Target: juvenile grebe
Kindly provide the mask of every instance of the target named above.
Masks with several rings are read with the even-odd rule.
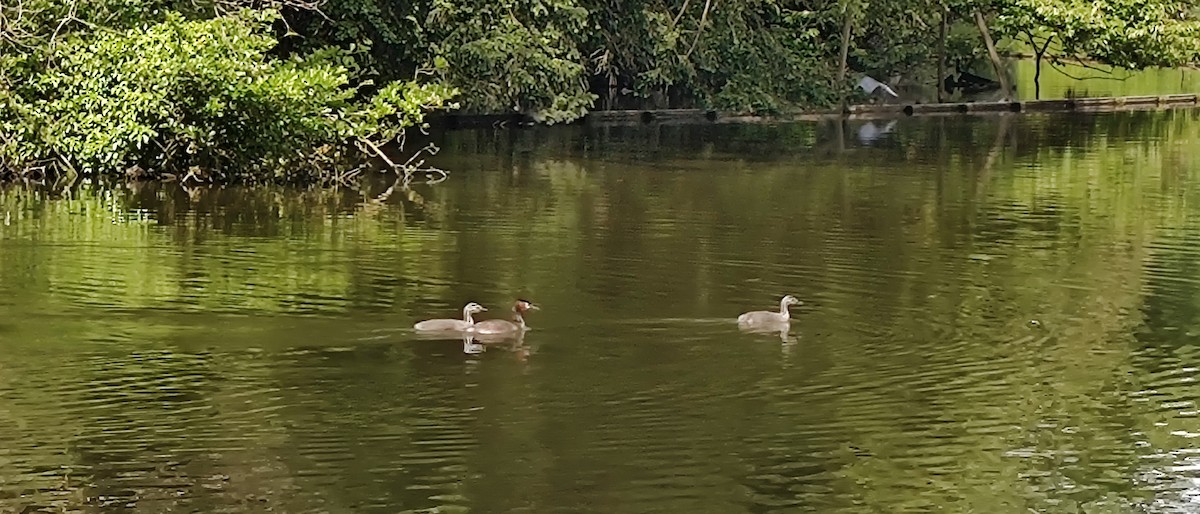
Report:
[[[802,305],[801,301],[791,295],[786,295],[781,299],[779,312],[765,311],[753,311],[744,313],[739,316],[737,320],[739,325],[746,327],[783,324],[790,321],[790,314],[788,308],[791,305]]]
[[[487,309],[475,302],[470,302],[463,307],[463,320],[451,319],[433,319],[421,321],[414,325],[414,329],[421,331],[463,331],[475,324],[472,314],[486,311]]]

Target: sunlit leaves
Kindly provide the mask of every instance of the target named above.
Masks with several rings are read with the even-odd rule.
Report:
[[[1053,35],[1059,53],[1067,56],[1085,58],[1116,66],[1134,69],[1152,66],[1178,66],[1194,63],[1200,55],[1200,23],[1189,3],[1168,0],[1006,0],[997,3],[998,26],[1010,34],[1025,32],[1045,37]]]
[[[0,120],[7,136],[0,140],[0,166],[17,170],[47,162],[85,172],[115,173],[135,165],[149,170],[174,171],[196,166],[242,178],[284,175],[298,160],[303,161],[317,148],[362,137],[395,137],[405,127],[420,123],[425,110],[441,108],[455,92],[446,86],[395,83],[384,86],[377,94],[360,102],[351,81],[345,51],[331,48],[283,60],[269,54],[278,45],[268,28],[279,16],[274,11],[247,11],[205,20],[190,20],[171,12],[161,22],[126,30],[99,30],[68,35],[60,43],[31,53],[40,63],[33,66],[12,64],[0,69],[1,75],[14,79],[13,95],[0,105]]]

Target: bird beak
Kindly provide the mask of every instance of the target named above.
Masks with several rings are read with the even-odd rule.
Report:
[[[529,304],[528,309],[529,310],[540,310],[540,307],[536,305],[532,304]]]

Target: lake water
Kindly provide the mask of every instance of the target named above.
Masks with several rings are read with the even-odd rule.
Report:
[[[0,512],[475,512],[578,513],[715,512],[1195,512],[1200,503],[1200,122],[1196,111],[1102,115],[919,119],[836,125],[570,128],[456,132],[443,137],[438,163],[452,172],[444,183],[386,194],[387,182],[338,191],[110,185],[9,186],[0,191]],[[484,344],[420,338],[409,327],[420,318],[455,317],[468,300],[490,307],[484,317],[504,317],[518,295],[540,305],[523,340]],[[788,292],[803,299],[787,335],[742,333],[733,321],[742,311],[774,308]]]
[[[1008,68],[1017,90],[1014,98],[1021,100],[1127,96],[1181,94],[1196,94],[1200,89],[1200,70],[1192,68],[1151,68],[1136,71],[1096,64],[1086,65],[1067,63],[1052,64],[1047,61],[1042,62],[1040,84],[1035,84],[1036,69],[1034,59],[1009,60]],[[981,66],[981,73],[985,73],[986,68]]]

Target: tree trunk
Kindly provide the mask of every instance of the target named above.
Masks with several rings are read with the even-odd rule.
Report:
[[[848,11],[845,15],[845,19],[841,36],[840,61],[838,77],[838,84],[842,92],[840,104],[843,112],[847,110],[846,78],[848,69],[848,53],[852,29],[852,16]]]
[[[1041,68],[1042,56],[1039,52],[1035,57],[1035,74],[1034,78],[1035,84],[1035,100],[1040,99],[1040,76]]]
[[[1035,75],[1034,79],[1035,83],[1035,99],[1040,99],[1040,80],[1041,64],[1044,56],[1054,36],[1052,35],[1047,38],[1041,48],[1037,45],[1032,34],[1028,34],[1028,38],[1035,53]]]
[[[935,82],[937,93],[937,101],[940,103],[944,101],[945,57],[945,52],[946,48],[945,43],[947,31],[947,10],[944,5],[942,8],[938,47],[937,76]]]
[[[846,146],[846,117],[840,117],[833,120],[835,131],[834,135],[835,137],[835,153],[840,155],[845,152]]]
[[[1011,90],[1008,78],[989,32],[986,22],[981,11],[977,8],[974,12],[975,21],[983,39],[988,52],[989,57],[992,63],[1003,92],[1003,98],[1007,100],[1011,98]]]

